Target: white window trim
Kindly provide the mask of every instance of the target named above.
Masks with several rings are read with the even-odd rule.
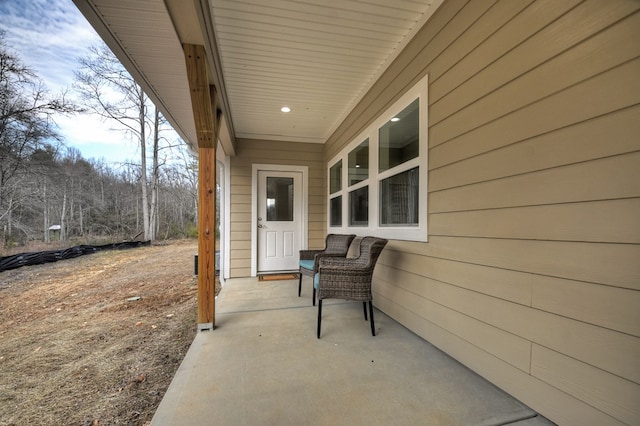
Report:
[[[333,194],[329,194],[329,185],[327,185],[327,229],[332,233],[352,233],[360,236],[371,235],[389,239],[424,242],[428,241],[428,231],[427,227],[428,215],[428,74],[411,88],[364,131],[328,162],[327,173],[327,183],[330,179],[330,170],[332,166],[342,160],[342,188]],[[419,107],[420,120],[419,127],[419,157],[380,173],[378,171],[378,129],[417,98],[420,98]],[[380,226],[379,221],[379,202],[380,181],[388,177],[416,167],[419,166],[419,221],[418,226]],[[369,178],[352,186],[348,186],[348,154],[368,138],[369,140]],[[368,226],[349,226],[349,192],[364,186],[369,186],[369,203]],[[330,226],[330,199],[342,195],[342,226]]]

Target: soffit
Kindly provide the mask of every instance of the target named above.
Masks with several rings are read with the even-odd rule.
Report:
[[[355,105],[442,1],[387,0],[210,0],[214,31],[236,136],[246,138],[324,143]],[[279,111],[282,106],[289,106],[292,112],[285,114]]]

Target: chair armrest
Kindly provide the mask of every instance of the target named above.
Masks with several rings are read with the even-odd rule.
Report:
[[[333,257],[322,257],[319,263],[319,268],[336,269],[361,269],[367,266],[364,264],[357,258]]]
[[[328,253],[320,252],[315,255],[314,260],[314,273],[317,273],[320,266],[322,262],[326,259],[343,259],[345,255],[333,253]]]
[[[299,253],[299,260],[314,260],[316,254],[323,252],[323,250],[300,250]]]

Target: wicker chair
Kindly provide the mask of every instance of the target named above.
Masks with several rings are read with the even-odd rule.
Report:
[[[318,271],[318,266],[322,257],[345,257],[349,249],[351,243],[356,236],[352,234],[328,234],[326,238],[325,248],[321,250],[300,250],[300,262],[299,260],[300,269],[298,295],[300,298],[301,292],[302,276],[304,275],[313,278]],[[315,307],[315,301],[316,291],[313,287],[312,303]]]
[[[365,322],[367,318],[367,301],[369,306],[369,312],[372,336],[375,336],[371,286],[373,272],[378,258],[388,241],[385,239],[373,237],[364,237],[360,244],[360,254],[358,258],[322,258],[320,261],[318,274],[314,276],[314,286],[317,290],[318,298],[317,338],[321,337],[322,299],[340,299],[363,302]]]

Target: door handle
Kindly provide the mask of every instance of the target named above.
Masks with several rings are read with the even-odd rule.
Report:
[[[264,226],[262,224],[258,224],[257,226],[258,228],[262,228]]]

